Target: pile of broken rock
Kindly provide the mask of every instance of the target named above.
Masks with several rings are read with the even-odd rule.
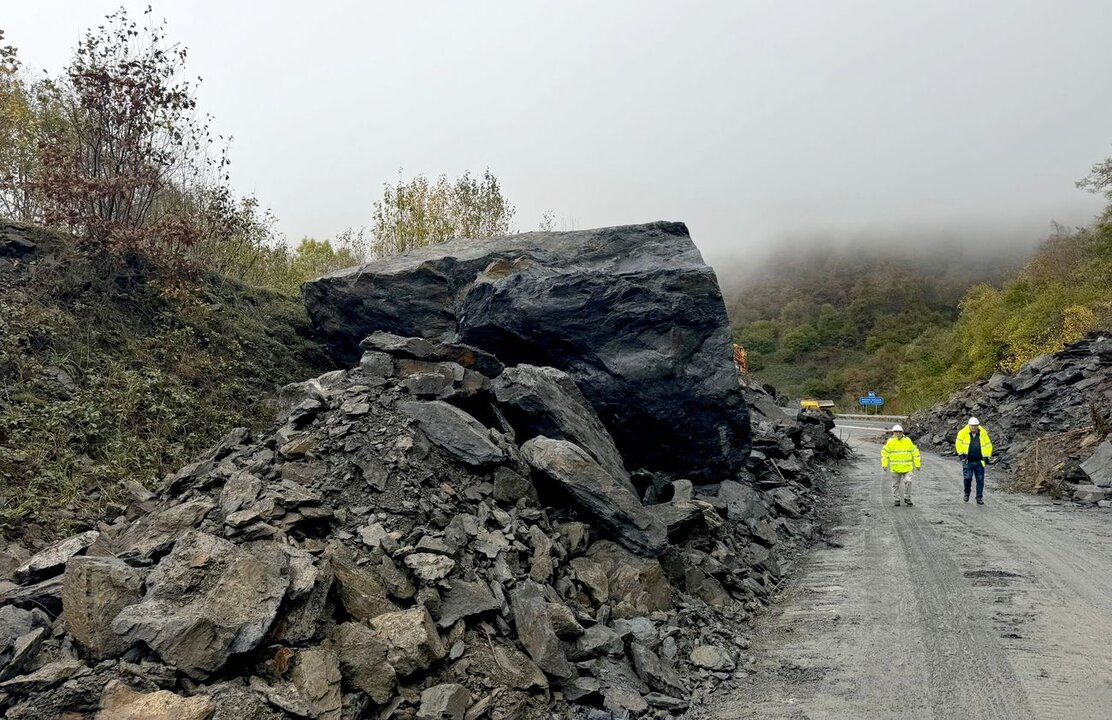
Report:
[[[1096,331],[1056,353],[1039,356],[1024,364],[1015,374],[997,373],[987,380],[973,384],[955,393],[948,401],[913,416],[910,432],[943,454],[954,455],[953,438],[970,416],[977,416],[992,433],[996,460],[1003,469],[1026,476],[1021,485],[1038,491],[1058,489],[1082,503],[1112,505],[1106,498],[1112,498],[1112,441],[1107,437],[1112,420],[1112,334]]]
[[[753,454],[730,451],[743,464],[721,480],[692,480],[655,470],[626,471],[628,460],[570,372],[521,362],[509,367],[485,349],[444,340],[371,332],[357,366],[283,388],[278,428],[264,435],[238,428],[195,462],[164,480],[156,495],[134,484],[130,503],[88,530],[27,557],[9,557],[12,581],[0,583],[0,708],[8,718],[261,720],[275,718],[452,720],[569,717],[610,718],[673,717],[745,666],[743,621],[767,600],[786,572],[791,552],[817,534],[808,517],[827,463],[845,452],[820,421],[788,419],[759,387],[742,389],[754,409]],[[747,436],[748,417],[735,425],[739,437]]]

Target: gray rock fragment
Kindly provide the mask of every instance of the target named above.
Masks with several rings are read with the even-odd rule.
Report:
[[[65,568],[62,593],[63,613],[67,631],[97,660],[122,654],[128,648],[128,642],[112,631],[112,623],[122,609],[138,602],[142,597],[146,571],[134,568],[113,557],[74,557]]]
[[[96,541],[100,534],[96,531],[87,531],[58,542],[37,553],[15,569],[13,576],[16,582],[22,585],[27,585],[61,573],[67,561],[71,558],[83,552]]]
[[[227,541],[198,531],[187,531],[175,544],[173,551],[159,562],[148,576],[146,593],[141,602],[124,607],[112,623],[112,630],[130,643],[142,641],[181,671],[196,678],[220,670],[230,655],[252,650],[262,641],[275,618],[279,606],[289,585],[288,558],[284,553],[268,553],[265,559]]]
[[[641,503],[640,499],[614,478],[581,448],[566,441],[537,437],[527,442],[522,448],[522,455],[542,481],[551,483],[571,497],[575,503],[594,518],[603,528],[631,550],[641,555],[656,556],[667,546],[667,531]]]
[[[421,695],[419,708],[416,716],[417,720],[464,720],[466,712],[471,703],[471,695],[465,687],[459,684],[448,683],[433,686],[423,691]]]
[[[574,667],[569,663],[548,617],[546,604],[540,586],[531,581],[525,581],[511,593],[511,604],[515,626],[519,637],[528,654],[547,675],[560,680],[565,680],[574,677],[577,673]]]
[[[490,440],[489,431],[479,422],[463,411],[442,401],[407,401],[397,404],[400,411],[417,422],[418,426],[433,443],[461,462],[474,467],[494,466],[504,460],[504,452]]]

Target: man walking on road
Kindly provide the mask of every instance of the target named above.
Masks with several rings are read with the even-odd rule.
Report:
[[[972,480],[976,477],[976,502],[980,505],[984,504],[983,496],[984,486],[984,469],[991,457],[993,450],[992,442],[986,430],[980,426],[979,420],[975,417],[971,417],[968,421],[967,425],[959,430],[955,443],[955,449],[963,464],[964,502],[969,502]]]
[[[912,471],[920,469],[921,463],[920,451],[913,441],[904,434],[902,426],[898,424],[893,426],[891,431],[893,435],[882,448],[881,456],[882,468],[890,470],[893,482],[894,505],[898,508],[901,504],[901,494],[904,503],[909,506],[913,505],[910,495]]]

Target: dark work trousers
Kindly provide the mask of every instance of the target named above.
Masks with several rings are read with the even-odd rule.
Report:
[[[963,464],[964,493],[967,497],[970,493],[972,480],[976,477],[976,499],[983,499],[984,483],[984,464],[980,461],[970,461],[966,460]]]

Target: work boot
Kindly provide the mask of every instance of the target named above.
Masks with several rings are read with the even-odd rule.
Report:
[[[907,506],[912,506],[913,504],[911,500],[912,499],[905,499],[904,502]]]
[[[984,505],[984,500],[981,498],[977,498],[975,502],[979,505]]]
[[[897,498],[894,502],[894,506],[897,507],[898,507],[901,505],[901,501],[898,499]]]
[[[964,502],[968,502],[970,497],[971,496],[967,493],[963,495],[964,499]]]

